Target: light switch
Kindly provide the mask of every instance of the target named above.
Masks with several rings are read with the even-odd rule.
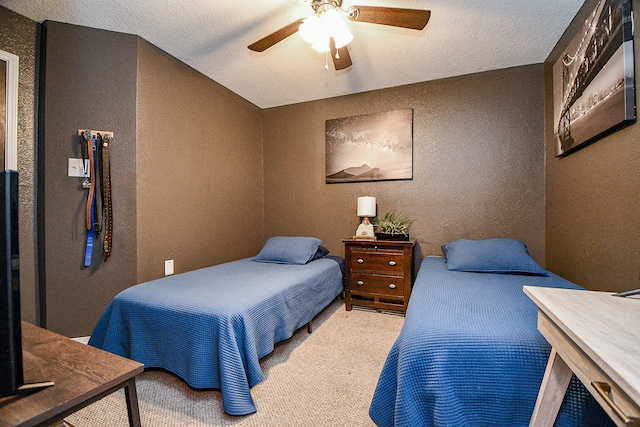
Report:
[[[84,178],[85,174],[85,166],[88,170],[89,163],[88,165],[88,160],[84,159],[74,158],[68,158],[68,177],[75,177]]]

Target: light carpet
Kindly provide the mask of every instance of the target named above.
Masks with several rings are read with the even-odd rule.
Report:
[[[292,338],[276,345],[274,352],[260,360],[265,380],[250,390],[258,409],[257,413],[239,417],[226,415],[222,408],[221,393],[216,390],[194,390],[177,377],[164,371],[149,370],[138,376],[136,382],[142,425],[155,427],[172,426],[228,426],[249,427],[282,426],[374,426],[367,413],[375,387],[387,355],[405,320],[401,315],[358,309],[346,312],[342,300],[336,300],[313,320],[313,334],[308,334],[305,326],[297,331]],[[119,391],[68,417],[65,421],[76,427],[115,427],[128,426],[124,393]]]

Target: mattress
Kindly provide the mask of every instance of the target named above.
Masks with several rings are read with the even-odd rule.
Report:
[[[551,273],[547,276],[534,276],[448,271],[444,257],[427,257],[422,262],[412,293],[403,328],[392,348],[381,373],[369,411],[372,420],[379,426],[413,427],[448,426],[528,426],[551,348],[537,329],[537,307],[523,292],[522,285],[577,289],[581,287]],[[598,426],[613,425],[608,417],[578,380],[573,377],[555,426]]]
[[[302,265],[257,262],[249,258],[159,279],[136,285],[121,292],[109,304],[92,333],[88,344],[143,363],[146,368],[162,368],[174,373],[194,388],[221,389],[224,411],[232,415],[244,415],[257,411],[249,389],[264,379],[258,360],[273,351],[275,343],[290,338],[297,329],[306,324],[343,291],[343,275],[337,257],[328,256]]]

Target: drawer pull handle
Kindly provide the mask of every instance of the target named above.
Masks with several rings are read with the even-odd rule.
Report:
[[[395,266],[396,264],[396,262],[394,261],[389,261],[388,265],[389,264],[391,266]]]
[[[363,264],[364,262],[365,261],[361,258],[359,258],[358,260],[357,258],[357,263],[359,264]]]
[[[389,288],[391,289],[395,289],[396,287],[396,285],[394,284],[389,284]]]
[[[610,396],[611,391],[611,387],[607,382],[602,382],[592,381],[591,384],[599,395],[616,414],[623,422],[625,425],[632,426],[638,425],[640,423],[640,419],[632,417],[628,417],[615,403]]]
[[[360,280],[358,282],[357,280],[357,285],[362,286],[364,285],[364,282]]]

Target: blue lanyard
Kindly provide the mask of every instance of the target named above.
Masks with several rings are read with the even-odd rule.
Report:
[[[90,221],[91,223],[87,231],[87,242],[86,246],[84,266],[88,268],[91,264],[93,247],[94,241],[94,229],[93,225],[95,221],[94,215],[96,199],[96,186],[93,184],[89,190],[90,193],[88,197],[91,199],[90,206]],[[92,149],[91,147],[92,155],[92,160],[90,177],[89,178],[91,183],[95,184],[95,175],[97,168],[97,158],[96,153],[97,137],[92,135]]]

